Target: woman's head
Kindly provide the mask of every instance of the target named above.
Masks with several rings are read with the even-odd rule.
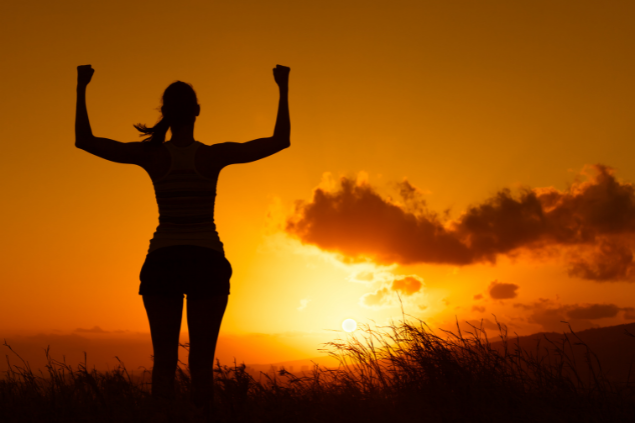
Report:
[[[184,82],[176,81],[167,87],[163,95],[161,111],[164,119],[167,119],[174,133],[175,127],[179,127],[184,125],[193,124],[200,111],[200,107],[198,104],[196,94],[192,86]]]
[[[144,135],[151,135],[143,140],[155,145],[159,145],[163,143],[168,129],[171,129],[174,135],[182,126],[193,124],[200,112],[200,107],[197,101],[197,97],[193,88],[190,84],[180,81],[176,81],[168,86],[163,93],[161,110],[162,116],[158,123],[154,127],[149,128],[142,124],[137,124],[133,126]]]

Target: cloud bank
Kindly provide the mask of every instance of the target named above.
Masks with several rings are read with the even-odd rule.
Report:
[[[414,264],[418,263],[464,265],[488,262],[494,264],[499,256],[512,256],[524,251],[547,252],[562,251],[567,261],[569,276],[598,281],[635,281],[635,268],[632,251],[635,239],[635,187],[631,184],[619,182],[610,166],[594,165],[585,168],[576,182],[563,191],[552,188],[525,188],[518,196],[506,189],[476,205],[470,207],[455,220],[447,219],[427,209],[422,193],[405,180],[398,185],[400,203],[381,196],[368,182],[343,177],[336,189],[316,188],[311,202],[298,202],[294,212],[286,221],[285,229],[288,234],[325,251],[337,253],[345,260],[353,262],[372,261],[379,264]]]

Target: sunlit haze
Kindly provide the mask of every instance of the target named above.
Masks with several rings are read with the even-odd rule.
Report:
[[[221,360],[266,363],[317,357],[322,344],[354,330],[358,324],[414,318],[447,330],[469,321],[497,334],[497,321],[519,334],[566,330],[568,321],[575,330],[634,322],[635,170],[635,58],[635,3],[628,1],[317,1],[163,1],[25,1],[2,3],[3,65],[0,70],[2,135],[3,244],[1,274],[0,338],[15,339],[44,334],[30,343],[45,348],[52,338],[60,355],[81,338],[138,339],[149,344],[148,322],[139,292],[139,274],[159,217],[151,180],[140,166],[112,163],[74,147],[74,122],[76,66],[90,63],[96,71],[86,94],[93,134],[127,143],[140,140],[133,123],[155,124],[162,91],[176,79],[193,84],[201,107],[193,137],[202,143],[243,142],[273,134],[278,96],[271,69],[278,64],[290,67],[291,148],[257,162],[232,165],[221,171],[215,213],[216,226],[234,271],[217,353]],[[132,346],[117,356],[137,354]]]

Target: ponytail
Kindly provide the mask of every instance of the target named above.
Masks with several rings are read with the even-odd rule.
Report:
[[[168,129],[172,129],[173,134],[179,130],[183,125],[193,124],[200,110],[197,100],[196,93],[191,85],[180,81],[176,81],[166,88],[162,98],[162,106],[160,109],[162,117],[154,126],[150,128],[143,124],[135,124],[134,126],[141,134],[139,136],[150,135],[143,140],[144,146],[151,147],[158,147],[162,145],[165,140]]]
[[[133,126],[140,132],[141,132],[140,136],[151,135],[143,140],[143,142],[148,143],[148,146],[159,147],[165,140],[165,138],[170,125],[165,117],[161,117],[163,118],[153,127],[148,127],[143,124],[134,124]]]

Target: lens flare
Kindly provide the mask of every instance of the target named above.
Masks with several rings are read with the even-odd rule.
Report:
[[[355,331],[357,327],[357,323],[352,319],[347,319],[342,322],[342,328],[347,332],[351,332]]]

